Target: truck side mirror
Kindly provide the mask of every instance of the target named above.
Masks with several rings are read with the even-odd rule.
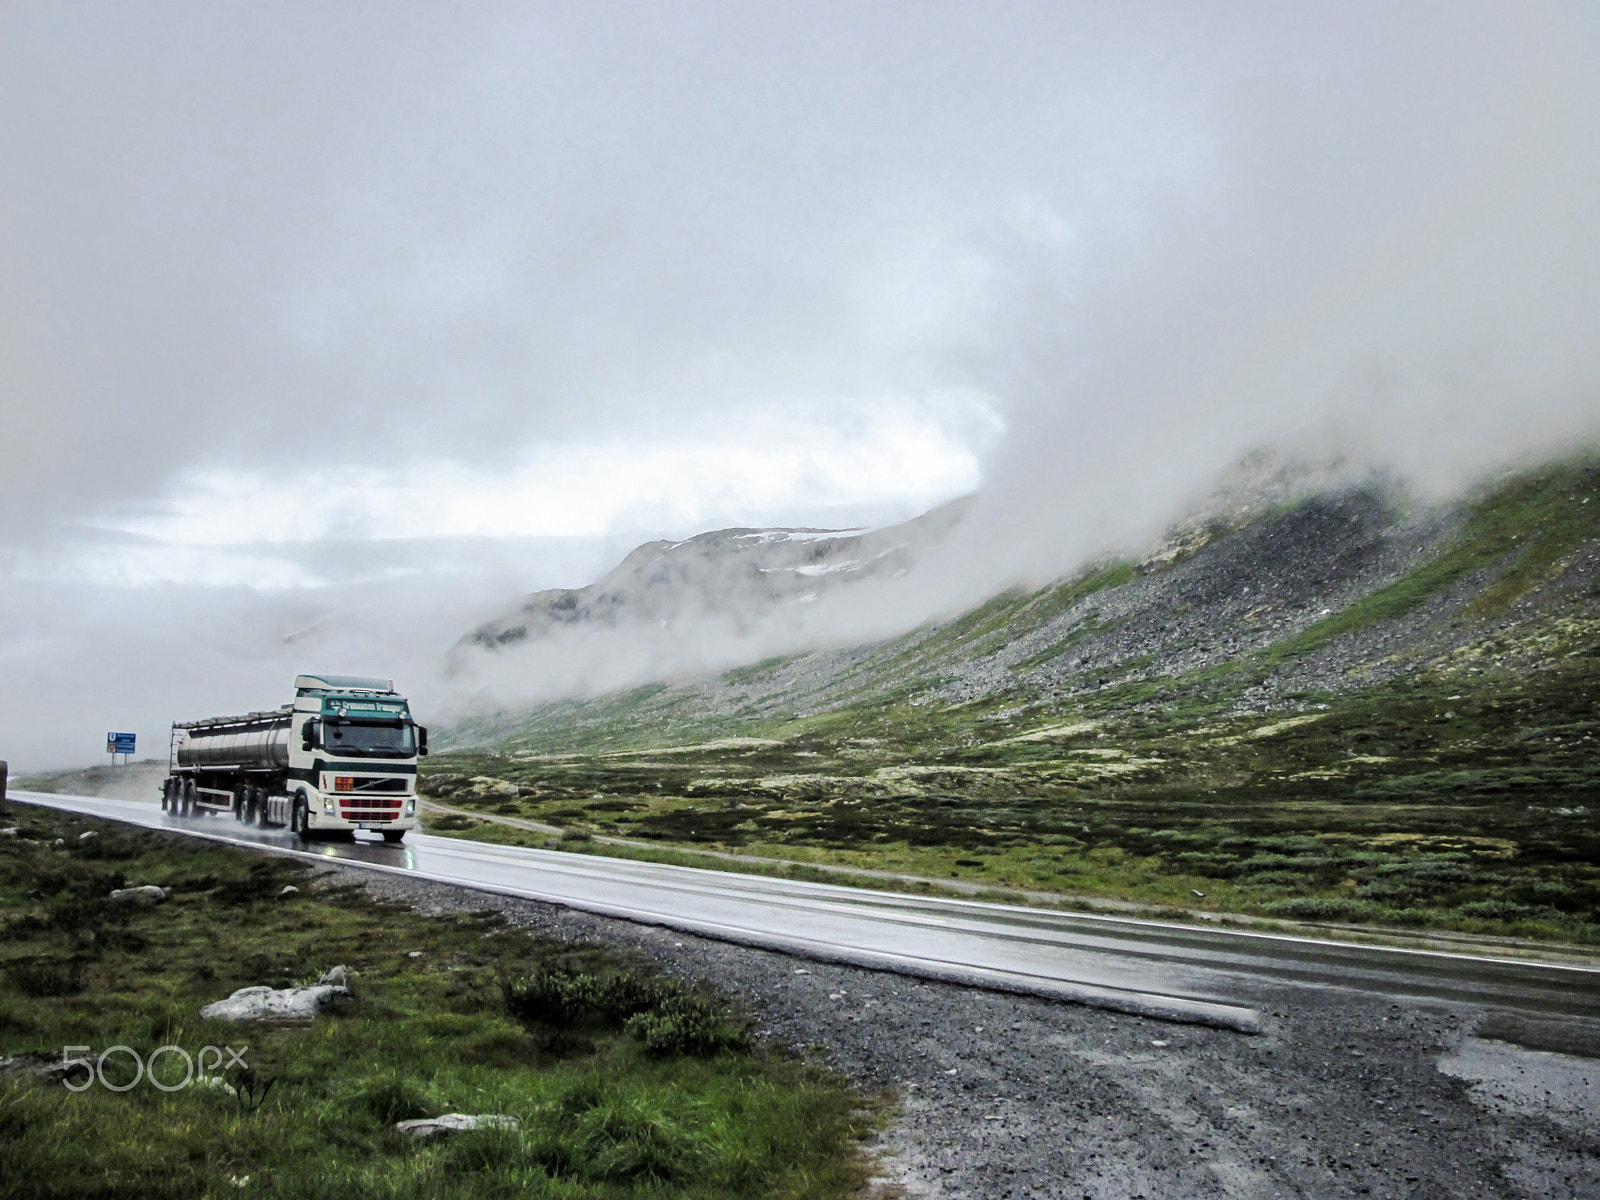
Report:
[[[426,756],[428,753],[428,732],[426,727],[416,726],[416,731],[418,743],[418,756]]]
[[[302,740],[302,751],[312,751],[314,747],[316,721],[307,719],[303,724],[301,732]]]

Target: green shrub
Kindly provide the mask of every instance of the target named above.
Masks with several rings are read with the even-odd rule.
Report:
[[[1245,882],[1245,886],[1268,888],[1286,888],[1303,889],[1306,883],[1306,876],[1300,872],[1280,870],[1274,870],[1251,874]]]
[[[1341,898],[1302,897],[1276,901],[1266,906],[1267,915],[1298,919],[1355,922],[1372,920],[1375,912],[1374,906],[1367,901]]]
[[[632,971],[596,975],[554,968],[539,970],[515,982],[503,981],[502,988],[507,1014],[525,1025],[546,1030],[546,1045],[557,1046],[560,1035],[581,1028],[622,1029],[640,1041],[651,1055],[706,1054],[742,1044],[743,1038],[711,1001],[680,982]]]
[[[668,998],[649,1011],[638,1013],[627,1020],[626,1031],[641,1042],[649,1054],[659,1057],[689,1054],[706,1055],[738,1044],[742,1039],[733,1031],[711,1003],[700,997],[685,992]]]
[[[1509,922],[1560,916],[1558,912],[1549,908],[1540,908],[1503,900],[1483,900],[1457,906],[1456,912],[1461,916],[1471,919],[1504,921]]]

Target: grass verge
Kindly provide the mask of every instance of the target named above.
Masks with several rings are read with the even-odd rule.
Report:
[[[60,1062],[64,1046],[89,1047],[91,1061],[111,1046],[102,1079],[78,1094],[59,1082],[0,1072],[0,1196],[55,1197],[619,1197],[846,1196],[864,1180],[859,1140],[882,1122],[885,1102],[857,1095],[843,1078],[750,1044],[737,1009],[703,990],[660,976],[640,961],[592,946],[546,942],[503,926],[492,912],[432,919],[369,899],[359,888],[322,885],[302,863],[255,856],[15,804],[0,809],[0,825],[19,829],[0,841],[0,1053]],[[350,968],[356,1004],[304,1026],[241,1025],[200,1019],[199,1008],[244,986],[306,984],[336,962]],[[450,1112],[509,1114],[519,1127],[459,1134],[435,1144],[416,1144],[393,1130],[395,1121]],[[212,1083],[172,1087],[186,1075],[178,1047],[195,1057],[204,1046],[243,1048],[249,1071],[214,1069]],[[106,900],[112,887],[149,883],[170,889],[166,903],[133,909]],[[159,1064],[136,1078],[134,1058]]]

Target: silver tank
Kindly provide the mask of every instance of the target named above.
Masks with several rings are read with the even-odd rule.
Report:
[[[177,766],[195,768],[232,768],[248,770],[280,770],[288,767],[292,713],[255,714],[175,726],[174,746]]]

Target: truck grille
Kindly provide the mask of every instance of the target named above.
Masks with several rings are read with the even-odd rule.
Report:
[[[341,797],[340,814],[343,820],[359,822],[387,821],[398,819],[401,815],[404,800],[400,797],[388,798],[374,796],[348,799]]]

